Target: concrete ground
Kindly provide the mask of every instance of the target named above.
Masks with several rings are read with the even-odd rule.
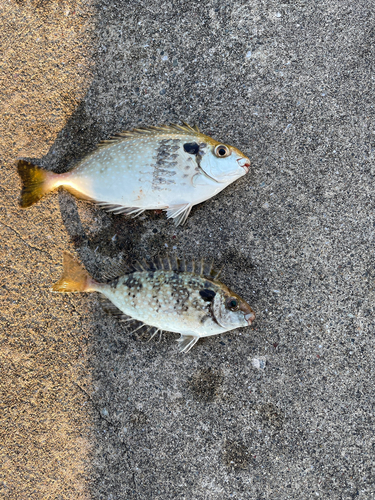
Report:
[[[0,497],[12,500],[57,499],[118,500],[314,499],[346,500],[375,498],[374,373],[374,150],[375,146],[374,93],[375,20],[373,3],[367,0],[225,1],[89,1],[5,0],[0,3],[1,28],[0,93],[0,235],[1,406],[0,421]],[[203,132],[240,148],[252,159],[251,172],[210,201],[194,208],[185,226],[177,228],[162,215],[151,213],[136,220],[107,213],[62,191],[49,196],[26,211],[18,207],[20,185],[15,166],[16,157],[30,159],[50,170],[64,172],[101,140],[118,131],[138,126],[176,122],[180,119],[200,126]],[[215,257],[218,265],[224,265],[223,281],[245,297],[258,315],[252,327],[200,341],[188,355],[179,355],[174,334],[165,334],[160,343],[137,337],[104,313],[95,294],[60,295],[49,292],[62,270],[62,252],[69,249],[97,279],[122,258],[129,262],[173,249],[185,257]]]

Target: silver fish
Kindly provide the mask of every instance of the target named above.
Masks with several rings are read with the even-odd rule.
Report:
[[[100,283],[92,278],[84,268],[70,254],[64,253],[63,275],[60,280],[52,286],[53,291],[64,292],[100,292],[107,300],[107,310],[122,321],[137,321],[141,323],[138,329],[147,324],[154,331],[152,335],[164,330],[181,334],[178,340],[180,352],[188,352],[200,338],[220,334],[241,327],[251,325],[255,318],[255,314],[251,307],[240,297],[217,279],[219,273],[214,272],[212,266],[207,266],[203,262],[187,264],[175,258],[166,258],[150,265],[145,262],[136,264],[138,269],[104,283]]]
[[[146,210],[159,209],[166,211],[168,218],[173,218],[177,226],[185,222],[193,206],[214,196],[231,183],[249,171],[250,160],[236,148],[219,142],[201,133],[198,128],[185,124],[156,127],[141,128],[123,132],[112,138],[99,144],[96,150],[89,154],[70,171],[63,174],[58,174],[44,170],[24,160],[18,161],[18,169],[23,185],[20,204],[23,208],[30,206],[47,193],[62,186],[78,197],[96,202],[105,209],[112,212],[138,216]]]

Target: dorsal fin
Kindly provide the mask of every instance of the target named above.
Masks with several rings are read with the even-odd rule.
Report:
[[[168,255],[166,257],[165,256],[163,260],[164,268],[165,270],[170,271],[172,270],[172,267],[170,259]]]
[[[186,263],[185,258],[181,258],[183,259],[179,259],[179,271],[182,272],[186,272]]]
[[[203,275],[204,265],[204,259],[202,258],[198,263],[197,261],[196,272],[197,274],[202,275]]]
[[[223,268],[221,268],[218,270],[212,268],[209,276],[213,279],[216,280],[218,279],[221,273]]]
[[[111,269],[102,274],[103,279],[110,281],[127,274],[135,272],[164,271],[187,272],[214,279],[217,279],[221,273],[221,270],[214,269],[214,261],[209,262],[205,262],[203,258],[199,261],[191,260],[185,260],[185,258],[179,258],[174,254],[164,254],[163,256],[159,255],[155,256],[153,260],[149,261],[145,259],[138,261],[131,265],[121,263],[115,265],[111,265]]]
[[[219,270],[215,268],[213,259],[209,262],[205,262],[203,258],[199,261],[191,260],[185,260],[185,258],[178,258],[175,253],[171,255],[167,254],[166,256],[162,256],[158,255],[153,259],[152,264],[148,262],[143,261],[144,267],[148,266],[148,270],[154,271],[155,270],[160,270],[192,273],[212,279],[217,279],[221,273],[222,269]]]
[[[171,267],[172,271],[178,271],[179,265],[177,257],[174,253],[171,258]]]
[[[186,268],[186,272],[189,272],[194,273],[195,271],[195,262],[196,261],[192,260],[191,261],[187,263]]]
[[[118,263],[116,264],[112,264],[110,265],[110,269],[107,268],[105,272],[101,273],[102,279],[109,281],[111,281],[126,274],[128,274],[134,271],[134,267],[124,263]]]
[[[123,131],[115,134],[108,139],[104,140],[97,144],[97,148],[104,148],[112,145],[119,142],[137,137],[141,135],[146,135],[153,136],[151,135],[175,134],[179,134],[184,135],[189,134],[197,136],[202,134],[196,124],[193,128],[185,122],[183,122],[183,125],[173,124],[169,125],[157,126],[140,127],[132,130],[127,131]]]
[[[141,272],[148,270],[148,268],[143,265],[145,264],[138,262],[140,261],[136,261],[134,265],[135,270]]]
[[[155,266],[157,270],[163,270],[162,262],[160,256],[158,255],[154,258],[153,263]]]

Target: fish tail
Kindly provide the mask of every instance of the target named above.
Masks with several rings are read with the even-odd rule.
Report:
[[[52,174],[31,163],[24,160],[19,160],[17,167],[22,183],[22,189],[20,203],[20,207],[25,208],[34,204],[46,194],[54,188],[50,181]]]
[[[63,273],[59,281],[52,286],[52,290],[58,292],[83,292],[92,291],[96,289],[94,285],[97,283],[92,279],[86,269],[68,253],[64,251],[63,260]]]

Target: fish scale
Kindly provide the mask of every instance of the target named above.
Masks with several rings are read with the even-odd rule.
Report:
[[[211,265],[207,266],[202,260],[199,264],[192,262],[187,264],[183,261],[166,259],[161,259],[149,266],[145,263],[138,263],[137,270],[111,280],[106,283],[101,283],[91,278],[85,269],[67,253],[64,253],[64,269],[62,277],[53,287],[53,291],[66,292],[99,292],[108,300],[106,310],[121,320],[132,320],[141,322],[141,326],[146,325],[159,331],[168,331],[180,334],[179,343],[180,351],[187,352],[201,338],[227,332],[236,328],[250,325],[255,317],[255,313],[246,302],[217,279],[219,273],[214,272]],[[197,268],[197,272],[189,271]]]
[[[159,127],[151,127],[124,132],[98,145],[97,149],[86,156],[70,171],[63,174],[48,172],[24,160],[18,161],[18,169],[23,185],[21,197],[21,206],[26,207],[32,205],[48,192],[62,186],[78,197],[96,202],[107,211],[137,216],[146,210],[157,209],[166,210],[168,218],[173,218],[177,225],[184,223],[192,207],[216,195],[231,183],[248,172],[250,164],[249,159],[235,147],[223,144],[185,124],[184,126],[175,125]]]

